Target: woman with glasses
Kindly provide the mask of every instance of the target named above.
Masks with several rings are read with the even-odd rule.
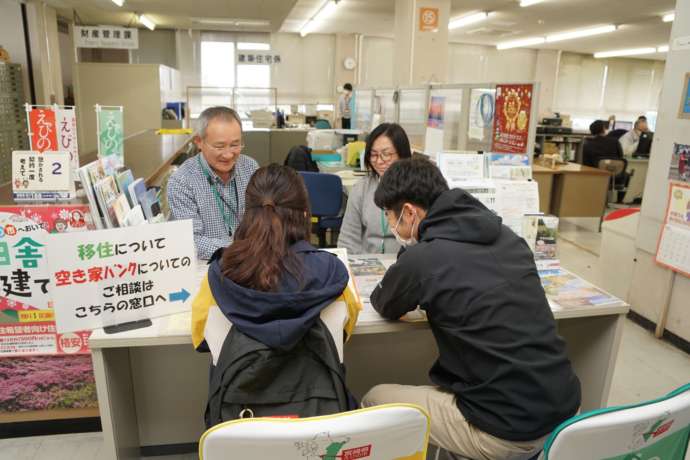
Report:
[[[407,134],[400,125],[392,123],[383,123],[374,129],[367,138],[364,160],[368,172],[367,176],[354,185],[349,195],[345,214],[337,246],[347,248],[350,254],[385,253],[396,253],[400,247],[390,229],[383,211],[374,204],[374,195],[380,179],[389,167],[400,159],[406,159],[411,157],[411,150]]]

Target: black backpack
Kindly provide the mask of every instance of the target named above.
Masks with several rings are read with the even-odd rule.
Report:
[[[242,418],[269,417],[300,418],[330,414],[357,409],[357,403],[346,389],[344,365],[340,363],[333,338],[324,323],[319,319],[306,335],[293,349],[286,351],[273,349],[247,336],[234,327],[229,332],[223,344],[217,364],[211,371],[208,402],[205,413],[205,421],[207,429],[221,422]]]
[[[315,172],[319,172],[319,168],[315,161],[313,161],[311,154],[312,149],[306,146],[301,145],[299,146],[295,146],[291,148],[284,162],[284,165],[288,166],[298,171]]]

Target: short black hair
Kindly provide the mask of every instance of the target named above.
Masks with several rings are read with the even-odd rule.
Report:
[[[352,91],[353,89],[353,88],[352,84],[348,83],[345,83],[343,87],[345,90]]]
[[[412,155],[408,137],[404,129],[399,125],[395,123],[382,123],[371,132],[367,138],[365,150],[364,161],[366,167],[370,174],[377,176],[377,174],[371,163],[371,151],[374,141],[381,136],[385,136],[390,139],[398,155],[399,159],[409,159]]]
[[[645,122],[647,121],[647,117],[643,115],[642,115],[638,117],[637,121],[645,121]]]
[[[396,162],[384,174],[374,195],[375,204],[380,208],[386,210],[391,210],[399,214],[405,202],[409,202],[428,210],[442,193],[449,190],[447,183],[437,166],[427,159],[408,159]]]
[[[592,123],[591,123],[589,128],[592,135],[596,136],[601,134],[605,132],[607,124],[609,123],[607,123],[601,120],[596,120]]]

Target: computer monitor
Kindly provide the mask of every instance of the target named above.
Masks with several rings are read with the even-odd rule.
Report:
[[[618,121],[618,119],[615,123],[615,129],[623,129],[627,131],[629,131],[633,129],[634,123],[630,121]]]
[[[646,132],[641,134],[637,149],[634,155],[639,156],[649,156],[650,154],[654,133],[652,132]]]

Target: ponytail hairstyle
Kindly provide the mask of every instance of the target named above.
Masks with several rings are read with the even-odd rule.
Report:
[[[224,275],[240,286],[254,290],[267,292],[276,291],[284,275],[289,274],[296,279],[300,278],[301,264],[295,253],[290,250],[290,246],[299,241],[309,239],[311,216],[307,191],[302,179],[293,168],[272,164],[257,170],[250,180],[246,192],[246,210],[234,236],[234,242],[222,253],[221,268]]]

